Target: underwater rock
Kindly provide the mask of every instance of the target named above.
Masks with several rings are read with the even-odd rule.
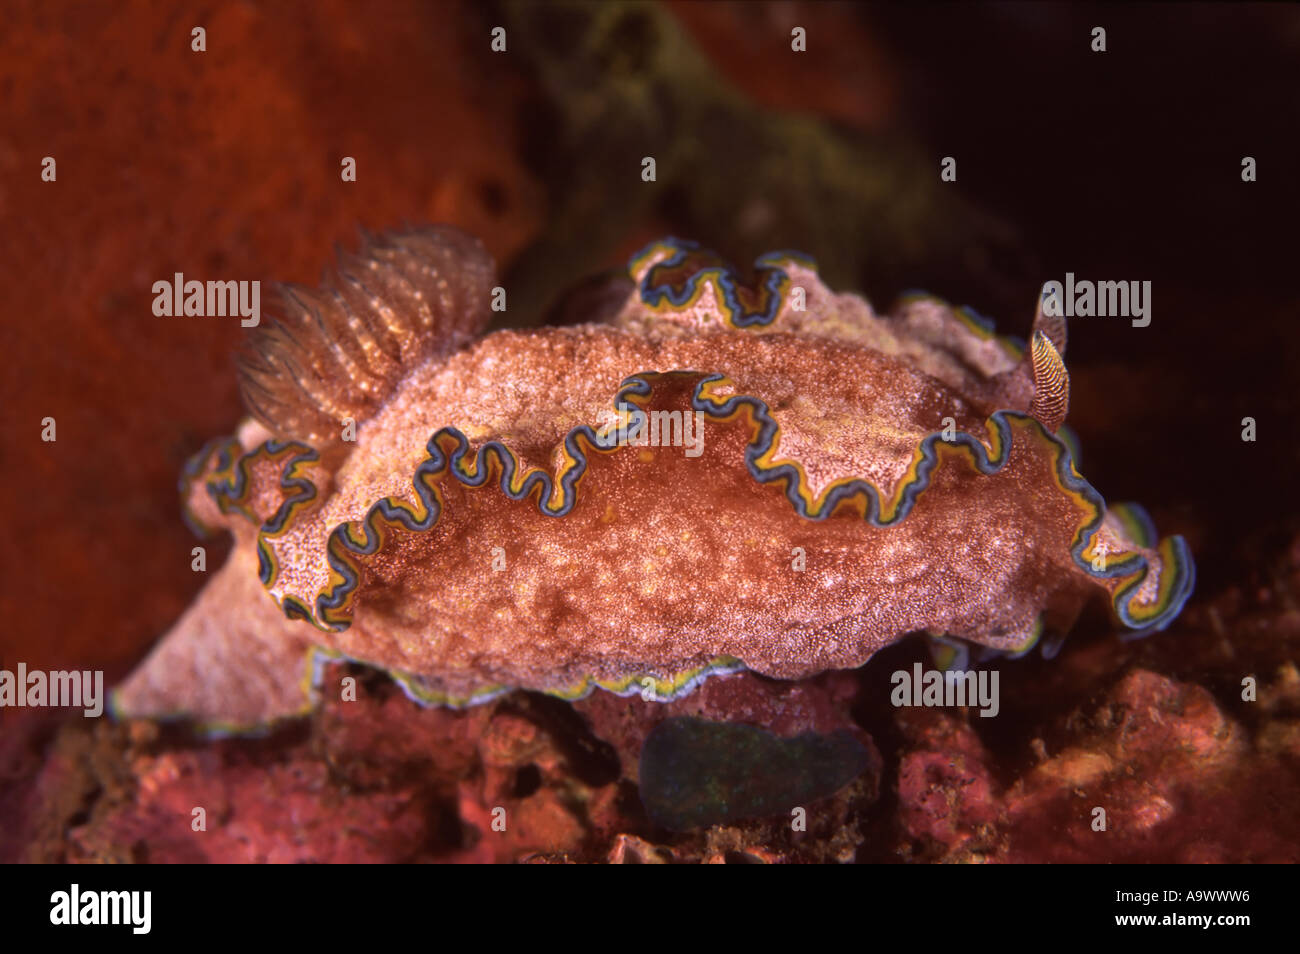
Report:
[[[903,709],[898,715],[909,744],[900,759],[898,774],[898,820],[905,834],[921,844],[923,857],[936,851],[949,860],[959,855],[973,861],[994,848],[1001,806],[997,789],[988,765],[988,755],[974,730],[958,718],[936,709]]]

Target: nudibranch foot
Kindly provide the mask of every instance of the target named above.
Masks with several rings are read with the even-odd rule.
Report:
[[[120,716],[146,716],[162,719],[187,718],[198,720],[209,733],[244,732],[265,727],[283,718],[309,713],[313,702],[312,688],[317,676],[314,663],[315,647],[311,632],[288,618],[264,594],[252,555],[235,551],[139,669],[111,697],[113,712]]]

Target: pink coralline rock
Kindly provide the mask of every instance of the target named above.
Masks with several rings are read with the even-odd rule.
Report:
[[[55,835],[58,818],[78,811],[90,787],[78,777],[83,774],[78,762],[85,751],[73,751],[49,743],[55,735],[59,716],[53,709],[0,709],[0,864],[10,864],[28,860],[33,842]]]
[[[668,864],[673,862],[674,856],[670,849],[655,845],[637,836],[625,834],[617,834],[614,839],[606,860],[608,864]]]
[[[905,840],[896,852],[911,860],[1059,863],[1153,862],[1194,863],[1281,862],[1291,860],[1300,824],[1278,793],[1294,790],[1300,779],[1300,761],[1292,757],[1295,721],[1266,718],[1253,742],[1242,725],[1226,714],[1207,689],[1137,668],[1121,678],[1095,708],[1074,715],[1065,723],[1070,741],[1049,758],[1044,740],[1032,739],[1039,761],[1002,791],[991,770],[998,760],[986,750],[973,726],[939,710],[901,710],[896,718],[906,740],[899,764],[897,824]],[[1259,689],[1262,710],[1286,708],[1290,685],[1285,667]],[[1094,830],[1095,809],[1105,810],[1106,831]]]
[[[1250,759],[1251,745],[1243,728],[1224,713],[1207,690],[1138,669],[1121,680],[1091,719],[1091,732],[1024,775],[1005,795],[1005,821],[1010,837],[1009,861],[1064,862],[1131,861],[1209,862],[1280,860],[1261,833],[1260,813],[1276,813],[1267,807],[1269,789],[1276,786],[1277,766]],[[1106,831],[1093,829],[1097,808],[1105,810]]]
[[[908,748],[900,758],[898,788],[900,825],[907,836],[915,841],[923,858],[938,854],[948,860],[981,860],[996,847],[1000,803],[982,743],[969,725],[950,715],[934,709],[900,709],[899,723],[908,739]]]
[[[792,837],[788,822],[758,823],[684,836],[671,845],[651,847],[634,785],[636,758],[629,759],[630,777],[602,738],[612,738],[634,756],[646,734],[663,718],[688,713],[766,720],[785,734],[845,728],[856,682],[849,673],[790,685],[748,675],[714,680],[701,692],[669,704],[598,694],[585,702],[587,721],[558,701],[517,693],[469,710],[413,707],[397,688],[355,667],[332,664],[320,674],[321,705],[307,723],[262,739],[232,738],[201,742],[181,731],[166,732],[147,720],[58,727],[37,780],[15,796],[47,843],[38,860],[244,863],[618,861],[625,863],[714,859],[749,862],[825,856],[851,860],[861,837],[855,816],[874,800],[875,774],[809,810],[809,832]],[[204,808],[206,831],[194,831],[194,808]],[[350,677],[355,696],[341,692]]]
[[[615,786],[586,784],[550,730],[520,711],[499,705],[479,736],[477,747],[483,774],[461,783],[460,808],[462,823],[476,831],[477,851],[493,862],[521,861],[538,852],[567,857],[583,848],[592,830],[618,824],[611,815]]]
[[[171,752],[137,759],[134,766],[139,785],[136,803],[122,806],[107,817],[70,831],[69,841],[74,852],[87,860],[103,856],[110,845],[147,844],[146,860],[162,862],[255,863],[339,862],[364,863],[411,857],[411,848],[428,840],[427,820],[410,790],[345,795],[331,785],[325,764],[221,765],[215,752]],[[194,831],[194,810],[203,808],[205,830]]]
[[[48,860],[249,863],[512,862],[539,851],[575,853],[588,841],[591,817],[612,830],[618,823],[609,816],[616,786],[589,786],[574,775],[551,732],[510,708],[519,704],[508,699],[462,712],[438,708],[414,708],[394,687],[361,685],[354,701],[342,701],[333,689],[349,670],[331,665],[322,676],[323,704],[307,727],[266,740],[225,739],[194,746],[160,739],[153,724],[139,721],[97,732],[70,727],[43,768],[49,783],[35,786],[37,802],[54,802],[54,791],[82,792],[108,786],[92,770],[78,788],[78,762],[101,761],[123,776],[93,802],[93,810],[67,830],[65,854]],[[203,808],[205,830],[194,831],[194,809]],[[521,773],[533,779],[521,786]]]

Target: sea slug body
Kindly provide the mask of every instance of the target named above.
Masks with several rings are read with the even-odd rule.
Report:
[[[462,706],[520,687],[574,699],[595,687],[667,700],[689,691],[706,676],[745,668],[786,680],[858,665],[908,633],[928,629],[1006,652],[1024,651],[1043,630],[1065,630],[1088,600],[1102,595],[1126,630],[1163,629],[1178,613],[1193,587],[1193,563],[1181,537],[1157,540],[1140,508],[1107,505],[1078,472],[1060,430],[1068,405],[1064,320],[1038,312],[1028,346],[998,336],[970,313],[918,295],[884,316],[857,295],[829,291],[808,259],[790,252],[763,256],[748,279],[694,244],[668,239],[639,252],[628,267],[635,286],[618,312],[586,324],[485,334],[494,269],[480,243],[450,228],[370,237],[319,290],[286,289],[280,321],[257,329],[239,369],[251,420],[198,454],[181,478],[189,517],[197,527],[233,533],[232,557],[114,698],[117,712],[137,716],[187,716],[209,725],[246,729],[307,709],[322,659],[348,658],[386,669],[417,700]]]

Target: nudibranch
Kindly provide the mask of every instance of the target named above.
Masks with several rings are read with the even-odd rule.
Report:
[[[688,241],[658,241],[632,259],[627,297],[587,323],[486,333],[496,278],[482,244],[451,228],[368,237],[318,289],[284,288],[280,320],[257,329],[238,368],[249,418],[234,437],[209,444],[185,469],[181,487],[192,522],[234,535],[230,559],[116,695],[116,712],[134,716],[186,716],[213,726],[254,727],[310,708],[323,659],[349,659],[387,670],[416,700],[464,706],[519,687],[575,699],[594,688],[664,700],[682,695],[709,675],[746,669],[785,680],[862,664],[880,649],[917,630],[939,633],[1011,654],[1029,648],[1044,628],[1067,628],[1090,598],[1102,595],[1126,630],[1162,629],[1178,614],[1193,585],[1193,563],[1181,537],[1157,538],[1140,508],[1107,505],[1080,473],[1061,430],[1068,402],[1064,321],[1038,311],[1028,345],[998,335],[977,315],[922,295],[905,298],[892,314],[877,314],[862,296],[828,290],[806,256],[770,253],[744,274]]]

